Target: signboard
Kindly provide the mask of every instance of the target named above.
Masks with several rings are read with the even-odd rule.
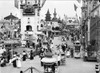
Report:
[[[77,18],[73,17],[69,17],[68,19],[67,17],[66,24],[67,25],[79,25],[79,22]]]

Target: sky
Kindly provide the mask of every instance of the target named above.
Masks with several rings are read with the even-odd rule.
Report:
[[[78,16],[81,16],[80,4],[79,6],[77,2],[76,1],[76,0],[46,0],[45,4],[44,5],[41,10],[40,15],[41,15],[41,19],[44,19],[45,17],[45,13],[46,15],[48,8],[51,14],[51,17],[53,17],[54,8],[56,8],[57,15],[58,19],[59,17],[62,18],[64,17],[64,14],[68,16],[69,17],[73,17],[77,14],[76,13],[74,9],[74,2],[78,7],[77,12]],[[14,7],[14,0],[0,0],[0,19],[5,18],[3,17],[10,15],[8,14],[13,13],[13,15],[17,16],[18,18],[19,16],[19,10],[18,9]]]

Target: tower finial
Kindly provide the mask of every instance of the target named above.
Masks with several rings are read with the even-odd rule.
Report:
[[[47,11],[45,20],[48,21],[52,20],[51,19],[51,15],[49,11],[49,8],[48,11]]]
[[[9,14],[12,15],[12,13]]]
[[[54,8],[54,12],[53,15],[54,13],[54,18],[56,18],[57,13],[56,12],[56,8]]]
[[[48,8],[47,14],[51,14],[50,13]]]

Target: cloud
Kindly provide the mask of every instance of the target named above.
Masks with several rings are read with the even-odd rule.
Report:
[[[18,10],[14,7],[14,0],[1,0],[0,3],[0,18],[2,18],[10,14],[11,13],[15,14],[14,15],[18,14]]]

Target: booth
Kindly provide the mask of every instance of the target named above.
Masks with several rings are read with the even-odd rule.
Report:
[[[44,68],[44,73],[55,73],[56,64],[57,60],[56,58],[53,58],[52,54],[48,53],[47,53],[44,58],[41,59],[41,63]]]

